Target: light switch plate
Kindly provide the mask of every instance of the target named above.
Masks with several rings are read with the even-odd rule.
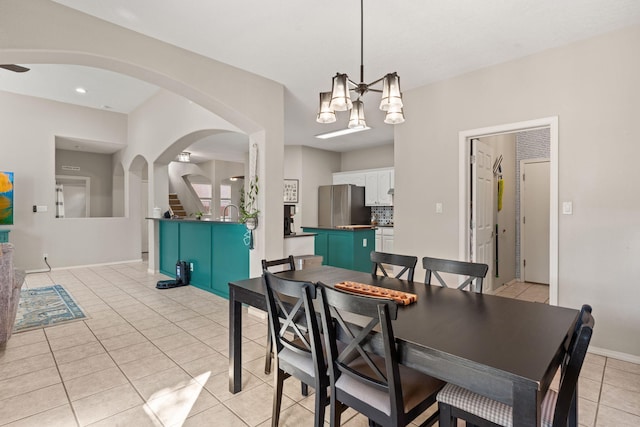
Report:
[[[569,202],[563,202],[562,205],[562,213],[565,215],[572,215],[572,202],[568,201]]]
[[[437,203],[436,204],[436,213],[442,213],[443,211],[443,204],[439,202]]]

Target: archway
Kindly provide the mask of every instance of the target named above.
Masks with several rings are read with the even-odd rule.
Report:
[[[145,218],[153,216],[150,201],[149,177],[147,160],[142,156],[138,155],[133,160],[129,168],[129,177],[128,181],[129,191],[129,215],[136,217],[140,224],[140,251],[143,259],[149,255],[149,235],[153,233],[154,229],[153,223]]]
[[[250,73],[141,35],[81,13],[69,13],[68,9],[54,2],[36,0],[32,2],[11,2],[3,6],[3,12],[0,16],[0,25],[11,37],[0,40],[0,52],[7,63],[30,63],[75,64],[107,69],[144,80],[187,98],[231,123],[250,137],[250,143],[259,147],[258,171],[262,184],[258,202],[262,217],[256,236],[256,248],[251,254],[251,275],[260,274],[259,260],[263,258],[276,258],[282,255],[283,240],[280,221],[283,144],[284,134],[284,89],[280,84]],[[128,149],[123,157],[124,165],[140,153]],[[57,30],[62,27],[66,29],[63,33]],[[139,55],[143,51],[150,54]]]

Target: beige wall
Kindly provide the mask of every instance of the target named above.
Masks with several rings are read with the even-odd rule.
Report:
[[[112,163],[114,155],[110,154],[96,153],[55,149],[56,176],[61,175],[86,177],[90,178],[90,217],[113,217],[113,185],[114,177]],[[62,166],[75,166],[81,169],[78,171],[63,170]]]
[[[637,308],[640,292],[637,282],[640,253],[639,215],[640,200],[626,183],[636,182],[636,161],[640,156],[640,145],[633,129],[638,117],[640,93],[640,57],[637,53],[640,42],[640,27],[637,26],[481,70],[404,93],[405,109],[423,120],[409,121],[395,128],[395,187],[410,190],[395,193],[395,246],[398,252],[458,258],[458,133],[465,130],[554,116],[559,117],[559,200],[573,202],[574,215],[559,215],[559,302],[561,306],[578,307],[584,303],[592,304],[597,322],[592,347],[640,357],[640,312]],[[436,215],[432,207],[437,199],[443,202],[445,215]]]
[[[319,185],[330,185],[332,181],[332,174],[340,170],[341,153],[300,146],[285,146],[284,179],[299,179],[299,201],[297,205],[297,212],[294,218],[294,230],[300,232],[302,226],[317,226],[317,190]]]
[[[129,218],[101,218],[55,219],[55,137],[59,136],[123,144],[126,140],[127,119],[126,115],[4,92],[0,92],[0,115],[2,122],[0,129],[0,170],[14,172],[15,183],[14,208],[14,225],[5,227],[11,229],[10,240],[16,246],[15,261],[17,267],[29,270],[46,269],[42,255],[47,252],[49,262],[52,268],[140,259],[140,243],[131,239],[132,235],[139,236],[139,225]],[[43,205],[48,207],[48,212],[32,213],[32,205]]]
[[[364,149],[362,149],[341,153],[341,167],[340,171],[349,171],[390,167],[394,167],[394,145],[391,144]]]
[[[307,147],[302,147],[302,168],[304,179],[303,185],[301,187],[301,198],[304,202],[304,215],[303,222],[299,222],[298,225],[307,226],[318,226],[318,187],[322,185],[332,185],[332,173],[339,171],[340,161],[340,153],[333,152]]]

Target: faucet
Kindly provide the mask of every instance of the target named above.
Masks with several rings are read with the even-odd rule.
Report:
[[[233,204],[228,204],[230,205],[225,206],[223,212],[223,221],[226,221],[228,208],[230,207],[234,207],[236,210],[237,216],[237,220],[239,220],[239,210],[237,206]]]

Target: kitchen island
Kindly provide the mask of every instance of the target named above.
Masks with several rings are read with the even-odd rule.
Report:
[[[302,227],[303,231],[316,234],[314,251],[315,255],[319,255],[323,257],[323,264],[338,267],[365,272],[371,272],[372,268],[370,258],[370,252],[375,251],[375,232],[373,227],[369,226],[342,226],[340,227],[327,228],[321,227]]]
[[[160,272],[171,277],[175,277],[175,267],[178,260],[185,261],[192,265],[191,278],[191,285],[213,293],[228,299],[228,282],[249,278],[249,252],[248,239],[245,235],[247,230],[244,224],[235,222],[178,219],[148,218],[158,222],[159,250],[159,268]]]

